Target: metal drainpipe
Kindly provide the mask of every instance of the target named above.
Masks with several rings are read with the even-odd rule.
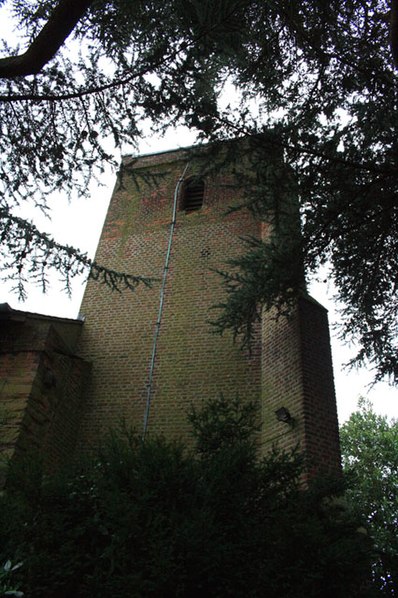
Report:
[[[148,426],[151,403],[152,396],[153,380],[157,345],[162,317],[164,302],[164,296],[169,266],[172,244],[176,222],[177,208],[179,190],[189,166],[189,161],[185,167],[183,172],[178,181],[175,188],[174,195],[172,217],[170,228],[168,244],[164,265],[160,294],[158,314],[153,338],[151,359],[147,387],[146,406],[145,410],[143,428],[143,434],[142,439],[144,443],[146,437]]]

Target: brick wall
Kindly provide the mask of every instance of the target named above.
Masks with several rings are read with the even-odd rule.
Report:
[[[168,242],[175,187],[186,165],[182,153],[144,157],[135,166],[143,176],[148,173],[164,174],[156,187],[141,181],[139,189],[124,176],[125,188],[114,193],[95,259],[117,270],[155,277],[152,290],[141,286],[135,293],[116,294],[89,281],[81,309],[86,319],[79,350],[81,355],[93,362],[92,384],[87,397],[87,409],[82,425],[81,446],[94,444],[110,428],[123,422],[141,431],[148,392],[148,380],[156,321],[158,316],[161,282]],[[187,433],[186,412],[190,405],[209,397],[239,393],[243,396],[258,399],[261,364],[258,351],[251,356],[243,355],[228,335],[221,337],[213,334],[209,322],[213,314],[209,308],[223,299],[219,275],[212,271],[241,250],[242,242],[238,237],[243,234],[258,235],[259,225],[246,213],[240,212],[224,217],[225,209],[240,198],[232,180],[215,176],[206,181],[203,209],[189,214],[178,211],[164,298],[164,309],[157,345],[151,397],[149,432],[160,431],[172,436],[181,436]],[[190,168],[186,176],[195,172]]]
[[[225,269],[225,262],[245,250],[241,236],[267,237],[267,225],[262,225],[244,210],[226,214],[227,208],[242,201],[242,192],[232,174],[224,171],[206,178],[204,201],[202,210],[188,214],[178,210],[165,289],[163,315],[160,325],[153,374],[149,432],[162,432],[171,437],[188,435],[186,412],[190,405],[221,394],[261,401],[264,422],[263,445],[266,449],[276,442],[288,449],[298,444],[316,459],[329,452],[321,462],[338,468],[339,454],[335,432],[337,424],[326,317],[323,308],[307,308],[308,301],[301,302],[293,319],[275,321],[266,313],[251,355],[242,352],[227,333],[222,337],[212,334],[209,322],[215,312],[211,308],[225,298],[216,269]],[[156,278],[151,289],[141,286],[133,293],[118,294],[89,281],[81,308],[86,320],[79,347],[79,355],[93,363],[92,380],[87,394],[79,441],[81,451],[94,446],[109,429],[122,424],[142,431],[148,388],[148,378],[160,296],[160,290],[169,235],[175,189],[188,160],[184,150],[143,157],[131,164],[127,159],[122,189],[116,185],[95,259],[112,269]],[[325,416],[324,425],[333,431],[321,437],[312,421],[311,407],[319,408]],[[289,409],[296,421],[294,427],[277,422],[274,411],[282,405]],[[195,163],[189,166],[186,177],[195,172]],[[325,350],[315,355],[320,343]],[[157,185],[148,182],[155,175]]]
[[[73,349],[81,330],[81,322],[41,316],[5,308],[0,314],[0,416],[1,420],[0,437],[0,453],[3,460],[17,458],[28,453],[38,452],[42,455],[45,467],[50,470],[55,468],[70,458],[74,450],[85,381],[89,378],[89,364],[74,354]]]
[[[272,445],[286,450],[295,446],[306,454],[307,469],[309,473],[320,468],[335,471],[340,469],[340,454],[337,413],[335,397],[327,312],[320,304],[308,297],[303,297],[299,301],[296,311],[290,319],[281,318],[275,319],[272,313],[263,318],[262,375],[262,411],[264,424],[263,431],[263,444],[265,451]],[[284,406],[289,412],[292,418],[291,423],[279,422],[274,412]]]

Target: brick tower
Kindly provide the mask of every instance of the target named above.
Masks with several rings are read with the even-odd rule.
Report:
[[[225,269],[225,261],[244,251],[242,236],[259,238],[267,234],[267,225],[255,220],[248,210],[226,211],[242,201],[242,191],[227,168],[204,178],[197,177],[198,166],[185,149],[124,160],[123,186],[117,183],[110,205],[95,258],[97,262],[115,270],[154,278],[152,287],[139,286],[135,292],[116,293],[89,280],[81,308],[85,321],[78,349],[81,358],[92,363],[92,374],[79,433],[80,448],[95,445],[107,430],[124,422],[144,433],[161,432],[170,437],[186,436],[188,428],[186,413],[189,406],[219,395],[255,400],[260,404],[263,418],[263,446],[265,451],[275,444],[288,449],[299,444],[315,467],[339,468],[338,430],[327,316],[324,308],[311,299],[302,298],[292,319],[275,321],[266,313],[258,329],[251,353],[243,352],[227,333],[222,336],[213,334],[209,322],[214,316],[213,306],[224,301],[224,293],[216,269]]]

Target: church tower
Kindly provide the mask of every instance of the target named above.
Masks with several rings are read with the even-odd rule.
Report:
[[[141,284],[134,292],[116,293],[89,280],[81,307],[85,320],[78,350],[80,356],[93,365],[79,432],[79,447],[95,446],[108,429],[125,423],[143,434],[162,433],[169,437],[185,437],[188,433],[187,411],[191,405],[221,395],[255,401],[259,404],[263,422],[262,445],[265,452],[275,444],[287,449],[298,445],[307,455],[310,466],[338,470],[340,461],[337,418],[326,309],[310,298],[300,299],[293,318],[275,320],[266,313],[256,332],[251,352],[242,351],[228,332],[221,336],[213,333],[209,322],[217,316],[213,307],[226,299],[217,270],[225,270],[227,261],[242,253],[245,248],[242,237],[265,238],[269,232],[267,224],[255,219],[248,210],[227,210],[243,202],[243,192],[235,175],[226,167],[202,177],[198,158],[192,158],[188,150],[176,150],[123,160],[123,177],[116,184],[95,258],[96,262],[114,270],[152,278],[151,288]]]

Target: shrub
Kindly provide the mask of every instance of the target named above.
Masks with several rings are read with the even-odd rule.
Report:
[[[127,596],[142,597],[274,597],[364,596],[370,594],[363,584],[368,572],[369,550],[366,539],[357,532],[358,523],[333,497],[342,492],[341,481],[319,480],[306,489],[301,486],[302,461],[300,455],[273,452],[259,460],[256,453],[256,415],[253,407],[221,399],[206,403],[200,412],[190,414],[197,448],[189,450],[181,444],[160,438],[150,438],[143,444],[135,434],[113,434],[91,464],[47,478],[40,478],[34,468],[28,467],[10,476],[8,488],[0,500],[1,559],[11,558],[25,564],[15,573],[27,597],[80,598]]]

